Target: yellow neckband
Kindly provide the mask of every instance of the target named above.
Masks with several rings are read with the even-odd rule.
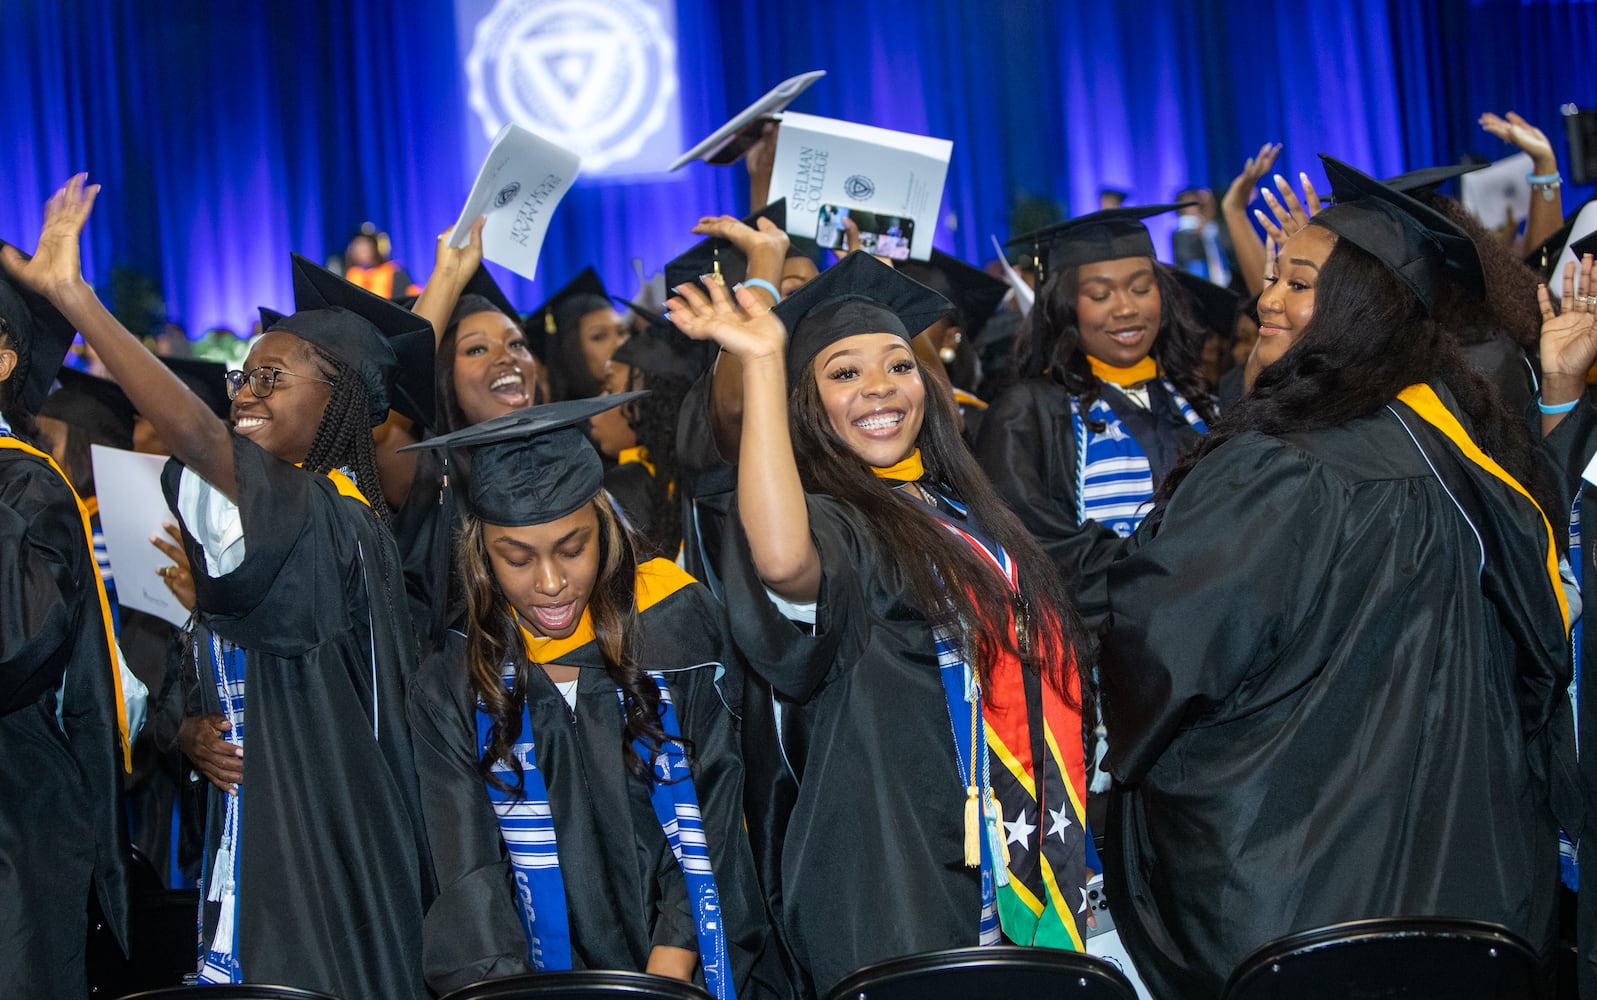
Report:
[[[920,449],[916,448],[906,457],[893,465],[885,468],[877,467],[872,467],[873,473],[880,479],[893,480],[907,482],[916,482],[924,477],[924,469]]]
[[[1088,354],[1087,359],[1094,375],[1101,380],[1122,387],[1133,387],[1157,378],[1160,374],[1159,366],[1151,356],[1146,356],[1133,366],[1124,368],[1111,365]]]

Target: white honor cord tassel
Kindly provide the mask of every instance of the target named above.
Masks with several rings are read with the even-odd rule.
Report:
[[[964,827],[964,863],[967,867],[980,868],[980,825],[978,787],[973,783],[967,787],[967,799],[965,804]]]

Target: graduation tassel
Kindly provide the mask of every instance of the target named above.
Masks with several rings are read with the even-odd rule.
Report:
[[[964,862],[967,867],[980,868],[981,813],[976,758],[979,744],[980,704],[979,688],[974,685],[974,674],[972,670],[967,685],[967,697],[971,705],[971,734],[969,748],[969,778],[964,820]]]
[[[967,799],[965,805],[964,828],[964,862],[967,867],[980,868],[980,810],[977,786],[973,783],[967,787]]]

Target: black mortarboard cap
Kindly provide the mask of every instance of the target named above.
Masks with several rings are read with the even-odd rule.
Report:
[[[161,357],[162,362],[197,396],[219,417],[226,419],[230,416],[231,402],[228,396],[225,378],[227,366],[221,363],[194,358],[175,358]],[[263,321],[265,314],[271,310],[263,310]]]
[[[1386,179],[1380,182],[1396,191],[1416,196],[1433,192],[1446,182],[1483,168],[1490,164],[1484,163],[1460,164],[1423,168],[1411,171]]]
[[[1566,216],[1563,225],[1524,257],[1524,262],[1544,280],[1550,280],[1552,273],[1568,242],[1575,223],[1584,207],[1597,199],[1594,195]]]
[[[705,349],[705,342],[694,341],[677,331],[673,326],[665,325],[634,334],[618,347],[612,356],[612,361],[640,369],[647,375],[656,374],[680,378],[690,382],[697,378],[709,367],[714,355]]]
[[[1440,282],[1451,281],[1476,299],[1484,299],[1484,278],[1478,252],[1472,239],[1456,224],[1433,209],[1334,158],[1320,154],[1337,203],[1315,216],[1311,224],[1321,225],[1378,259],[1430,309],[1434,306]]]
[[[1039,258],[1046,257],[1047,271],[1053,274],[1063,269],[1103,261],[1134,257],[1157,258],[1150,233],[1141,220],[1185,207],[1191,202],[1107,209],[1057,223],[1009,241],[1005,246],[1029,246]]]
[[[259,306],[258,311],[262,331],[268,330],[285,317],[285,314],[269,307]]]
[[[586,435],[586,424],[593,416],[636,399],[645,392],[629,392],[614,395],[546,404],[517,410],[458,431],[408,446],[401,451],[447,448],[454,452],[466,452],[466,508],[481,521],[498,526],[519,527],[548,523],[571,514],[598,495],[603,487],[604,463]]]
[[[718,267],[726,288],[730,288],[747,277],[747,261],[743,253],[727,239],[708,236],[664,265],[665,288],[669,291],[685,284],[696,283],[701,275],[716,273]],[[769,218],[778,228],[785,228],[787,216],[785,197],[769,204],[741,221],[745,224],[757,230],[759,218]]]
[[[1199,276],[1178,268],[1173,268],[1169,271],[1191,300],[1193,318],[1206,328],[1229,340],[1234,334],[1237,312],[1243,298],[1230,288],[1216,284]]]
[[[14,333],[18,364],[9,379],[15,387],[15,399],[22,410],[31,414],[38,412],[72,344],[76,331],[70,322],[44,298],[13,282],[8,276],[0,272],[0,313]],[[9,245],[0,240],[0,246]]]
[[[480,265],[465,285],[448,322],[448,326],[456,325],[468,316],[483,312],[497,312],[503,314],[519,326],[521,321],[519,313],[504,294],[486,268]]]
[[[532,322],[536,330],[541,330],[550,337],[557,338],[574,334],[582,316],[594,311],[612,308],[610,297],[599,277],[592,267],[587,267],[553,295],[533,315]]]
[[[111,447],[131,449],[136,411],[123,389],[113,381],[67,367],[61,367],[55,375],[61,387],[46,398],[40,407],[38,416],[54,418],[83,429],[96,431]]]
[[[997,309],[1009,291],[1008,283],[951,255],[934,248],[928,262],[911,260],[898,263],[899,270],[929,287],[951,301],[959,313],[965,337],[973,339]]]
[[[373,427],[385,420],[390,407],[390,394],[398,359],[389,339],[413,331],[431,331],[427,321],[387,299],[378,297],[298,254],[291,254],[296,312],[279,320],[269,329],[289,332],[336,355],[355,372],[366,388],[369,402],[368,418]]]
[[[789,331],[786,358],[789,383],[794,384],[798,373],[826,346],[844,338],[865,333],[892,333],[908,341],[945,316],[953,307],[951,302],[935,291],[864,252],[851,253],[773,309]]]

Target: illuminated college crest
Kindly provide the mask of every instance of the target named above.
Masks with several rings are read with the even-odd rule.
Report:
[[[506,122],[513,121],[582,156],[584,174],[635,159],[666,122],[677,91],[675,44],[656,7],[645,0],[499,0],[477,24],[466,64],[470,106],[480,120],[485,137],[492,138]]]

